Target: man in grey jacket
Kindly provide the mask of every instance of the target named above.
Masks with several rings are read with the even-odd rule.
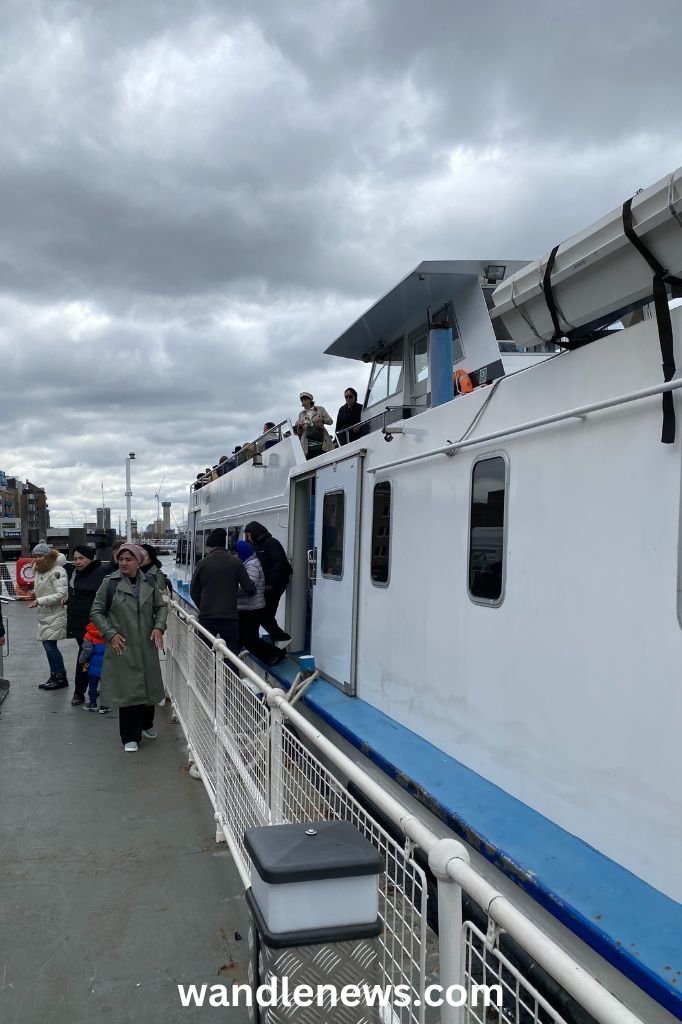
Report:
[[[222,528],[217,528],[210,533],[206,541],[208,554],[197,564],[190,586],[190,594],[199,611],[199,623],[212,634],[221,638],[232,652],[238,656],[241,649],[239,639],[239,617],[236,597],[240,591],[251,596],[256,594],[256,588],[242,562],[226,550],[227,532]]]

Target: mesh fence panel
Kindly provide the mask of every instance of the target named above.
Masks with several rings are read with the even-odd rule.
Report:
[[[189,660],[190,664],[189,685],[189,718],[190,742],[197,762],[203,770],[208,784],[212,790],[211,797],[215,805],[216,779],[216,738],[214,730],[215,708],[215,657],[212,649],[199,634],[192,630],[189,643]]]
[[[566,1020],[551,1006],[496,947],[486,940],[486,936],[471,922],[467,921],[463,926],[464,983],[468,997],[463,1019],[464,1024],[552,1024],[566,1024]],[[484,1005],[481,994],[475,999],[475,987],[480,985],[499,986],[502,994],[501,1005]]]
[[[357,827],[385,858],[385,873],[381,880],[379,895],[379,912],[385,926],[381,941],[381,962],[384,985],[408,985],[410,990],[412,1006],[406,1007],[392,1006],[391,1024],[424,1021],[424,998],[427,930],[426,919],[427,888],[424,872],[389,835],[368,814],[341,784],[289,729],[278,725],[282,735],[281,808],[282,821],[290,822],[323,820],[348,820]]]
[[[218,656],[217,663],[216,716],[218,740],[217,810],[240,855],[245,875],[250,873],[250,862],[244,846],[243,837],[246,829],[270,824],[269,788],[270,784],[270,758],[269,737],[270,713],[267,704],[242,681],[230,663]]]

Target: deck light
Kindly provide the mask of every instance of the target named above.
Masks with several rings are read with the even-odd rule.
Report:
[[[489,265],[484,268],[485,283],[488,285],[495,285],[503,280],[506,272],[506,265]]]
[[[263,458],[261,453],[255,453],[253,456],[252,463],[253,467],[265,468],[264,465]]]

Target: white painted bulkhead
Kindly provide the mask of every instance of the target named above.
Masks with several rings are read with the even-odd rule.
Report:
[[[355,674],[357,695],[672,897],[682,900],[682,794],[682,749],[678,740],[682,695],[679,679],[682,633],[676,614],[680,506],[680,411],[676,445],[661,445],[661,398],[654,398],[466,449],[449,458],[443,455],[382,471],[382,465],[460,439],[486,400],[491,399],[469,436],[480,435],[662,382],[656,322],[649,321],[573,352],[560,354],[502,380],[493,391],[485,387],[407,420],[389,445],[379,431],[306,464],[294,436],[264,454],[276,462],[262,470],[246,464],[195,494],[201,525],[239,526],[256,517],[287,546],[289,476],[303,495],[306,477],[365,448],[357,568],[357,644]],[[507,461],[505,589],[498,607],[473,602],[467,589],[472,467],[480,457],[501,452]],[[369,569],[374,484],[384,479],[392,483],[389,585],[373,585]],[[308,590],[303,576],[306,512],[301,512],[289,552],[297,573],[287,595],[287,621],[303,622],[301,604]],[[677,339],[682,333],[682,310],[672,313]],[[312,654],[320,642],[313,615]]]
[[[361,528],[357,673],[358,695],[677,900],[682,898],[682,791],[682,749],[677,739],[682,709],[682,635],[676,614],[680,495],[680,444],[660,444],[661,402],[659,397],[465,450],[382,471],[382,464],[459,439],[490,392],[481,389],[411,420],[389,446],[376,434],[366,440],[365,471],[377,470],[366,483]],[[655,322],[649,322],[502,380],[472,434],[482,434],[661,382],[660,351]],[[505,592],[498,608],[474,603],[468,595],[468,548],[472,466],[490,452],[503,453],[508,463]],[[387,589],[371,585],[368,566],[373,482],[387,479],[393,487],[390,580]],[[682,310],[673,314],[678,339],[681,332]]]

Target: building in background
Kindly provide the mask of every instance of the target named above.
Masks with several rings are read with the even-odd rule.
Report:
[[[171,501],[162,501],[163,515],[163,536],[169,536],[171,531],[170,520]]]
[[[109,530],[111,527],[111,511],[109,507],[104,506],[104,507],[97,508],[96,512],[97,516],[97,530]]]
[[[0,471],[0,519],[13,519],[19,517],[19,497],[16,488],[10,487],[8,478],[5,472]]]

